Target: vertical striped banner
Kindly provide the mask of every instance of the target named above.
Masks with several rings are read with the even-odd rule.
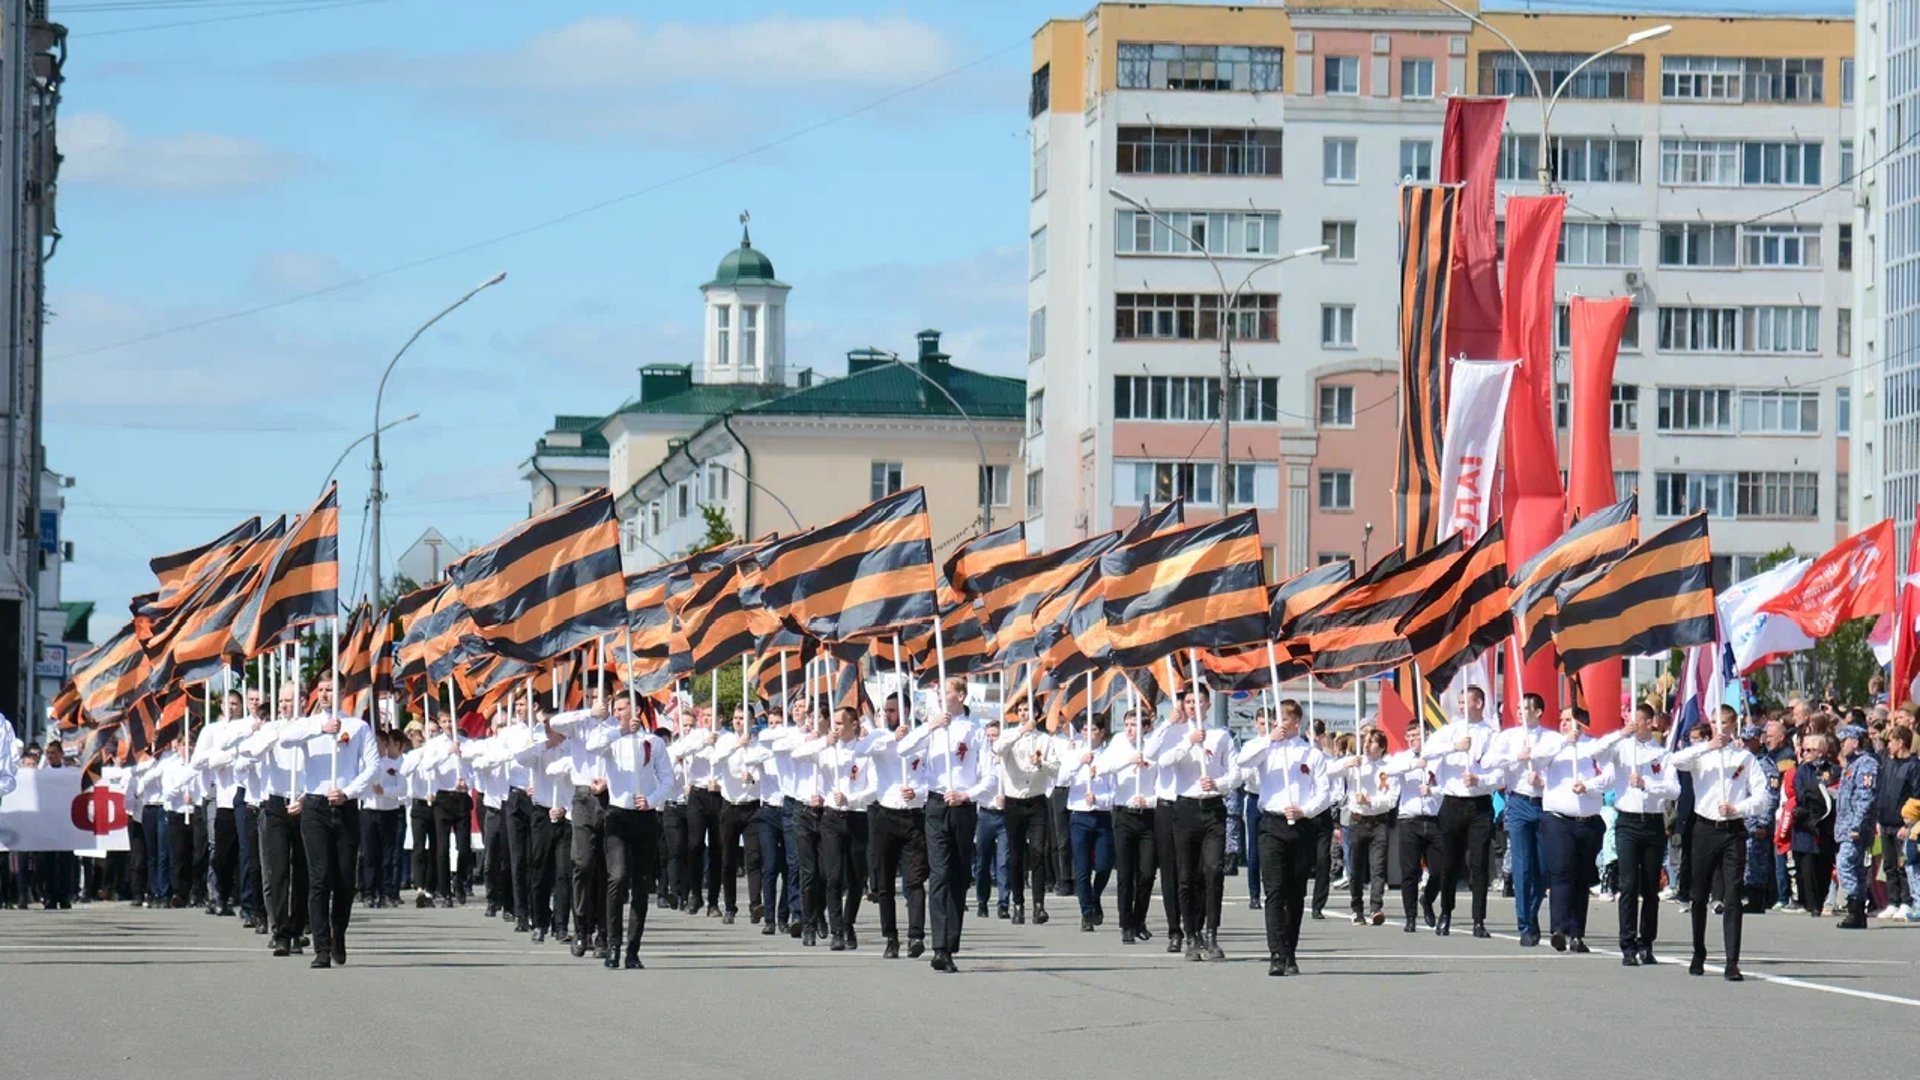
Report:
[[[1400,306],[1401,379],[1399,448],[1396,487],[1396,536],[1404,551],[1420,553],[1437,541],[1444,427],[1447,410],[1447,362],[1444,347],[1458,187],[1408,184],[1401,188],[1401,283]]]

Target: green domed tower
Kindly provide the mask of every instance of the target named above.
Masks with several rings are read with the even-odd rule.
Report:
[[[784,360],[786,296],[791,287],[776,278],[772,260],[765,252],[753,246],[747,226],[748,215],[742,213],[742,242],[723,256],[712,280],[701,287],[706,304],[705,339],[700,382],[712,384],[739,383],[779,383],[785,380]]]

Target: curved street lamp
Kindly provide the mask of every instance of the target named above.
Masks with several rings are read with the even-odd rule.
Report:
[[[983,439],[974,420],[946,388],[892,351],[870,346],[870,351],[874,354],[885,356],[892,363],[901,367],[940,393],[949,403],[967,424],[980,458],[980,478],[986,484],[982,495],[981,535],[992,531],[992,491],[991,474]]]
[[[375,432],[368,432],[358,437],[343,450],[324,479],[320,487],[320,494],[324,494],[328,485],[333,479],[344,459],[353,449],[379,434],[418,418],[420,414],[416,412],[385,424]]]

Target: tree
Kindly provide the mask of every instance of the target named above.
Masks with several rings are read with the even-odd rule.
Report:
[[[409,576],[398,573],[394,578],[383,584],[378,605],[383,609],[391,608],[399,598],[422,587]]]
[[[1868,642],[1875,618],[1861,618],[1842,623],[1827,637],[1817,640],[1811,654],[1808,691],[1830,697],[1844,703],[1861,704],[1867,702],[1868,680],[1882,669]]]
[[[703,706],[709,705],[713,700],[712,682],[715,677],[719,679],[718,694],[719,714],[723,725],[731,719],[734,709],[741,703],[744,676],[738,661],[723,665],[713,674],[696,676],[689,680],[688,689],[695,704]]]
[[[732,542],[737,539],[723,509],[712,505],[701,505],[700,509],[706,528],[706,533],[700,544],[701,549],[708,549]]]

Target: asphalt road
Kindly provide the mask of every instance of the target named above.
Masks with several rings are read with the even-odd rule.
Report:
[[[467,1075],[591,1075],[618,1062],[683,1079],[772,1075],[787,1080],[917,1074],[980,1077],[1250,1076],[1278,1067],[1353,1080],[1410,1076],[1529,1076],[1548,1066],[1591,1075],[1702,1076],[1795,1063],[1856,1076],[1911,1075],[1920,1038],[1920,924],[1885,925],[1861,934],[1835,931],[1832,921],[1777,914],[1747,919],[1744,985],[1685,974],[1685,916],[1666,904],[1661,967],[1623,969],[1597,933],[1591,957],[1518,948],[1509,903],[1494,899],[1494,941],[1356,926],[1335,917],[1306,924],[1298,978],[1268,978],[1259,913],[1244,907],[1245,878],[1229,878],[1223,963],[1185,963],[1154,942],[1123,948],[1115,930],[1084,934],[1063,899],[1046,927],[969,919],[960,976],[935,975],[923,961],[883,961],[872,907],[863,909],[861,950],[843,955],[759,935],[758,927],[653,911],[640,972],[609,972],[552,944],[536,947],[477,905],[453,910],[355,911],[348,968],[315,973],[299,958],[277,960],[235,920],[98,903],[66,912],[0,911],[0,1075],[19,1077],[181,1076],[208,1077]],[[1595,928],[1614,925],[1613,905],[1594,904]]]

